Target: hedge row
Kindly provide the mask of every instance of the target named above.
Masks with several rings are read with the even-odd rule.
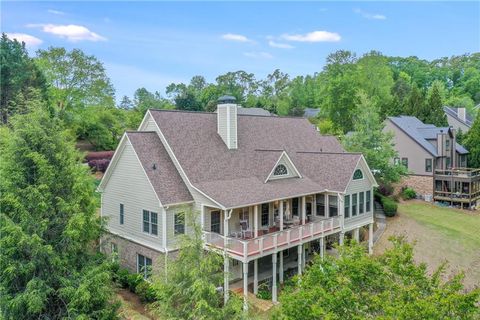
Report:
[[[382,205],[386,216],[391,217],[395,216],[396,215],[398,206],[396,202],[392,199],[388,197],[382,196],[381,197],[381,203]]]
[[[150,303],[156,301],[156,295],[155,291],[149,282],[144,280],[143,275],[135,273],[132,273],[128,270],[124,268],[121,268],[117,265],[112,268],[114,281],[121,287],[130,291],[138,295],[140,299],[143,303]]]

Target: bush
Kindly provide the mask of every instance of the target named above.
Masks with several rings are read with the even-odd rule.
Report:
[[[396,215],[398,206],[397,203],[393,200],[387,197],[382,197],[382,205],[386,216],[391,217],[392,217]]]
[[[402,190],[402,198],[405,200],[414,199],[416,196],[416,191],[409,187],[407,187]]]
[[[260,284],[258,288],[257,298],[265,300],[271,300],[272,298],[271,291],[270,291],[267,283],[265,282],[264,282]]]
[[[139,297],[143,304],[144,303],[150,303],[155,301],[156,300],[156,296],[155,291],[148,281],[143,280],[135,287],[135,292]]]
[[[114,278],[117,282],[122,288],[128,288],[129,286],[129,281],[130,273],[127,269],[123,268],[120,268],[114,277]]]
[[[388,184],[381,184],[378,188],[379,193],[384,196],[389,196],[393,194],[394,189],[392,185]]]
[[[136,292],[135,290],[138,285],[144,281],[143,275],[134,273],[130,273],[128,277],[128,288],[130,291],[135,293]]]

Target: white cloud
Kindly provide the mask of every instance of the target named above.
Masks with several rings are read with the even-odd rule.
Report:
[[[30,24],[26,27],[40,27],[43,32],[49,33],[62,38],[65,38],[70,41],[75,42],[84,40],[91,41],[106,41],[106,38],[90,30],[84,26],[78,25],[66,25],[44,24]]]
[[[364,10],[358,9],[354,9],[354,12],[358,14],[367,19],[382,20],[386,20],[386,16],[381,14],[375,14],[363,11]]]
[[[243,52],[244,56],[251,58],[258,59],[270,59],[274,57],[270,54],[271,53],[266,52]]]
[[[284,34],[281,36],[283,40],[302,42],[336,42],[341,40],[341,37],[338,33],[325,31],[314,31],[309,33],[303,34]]]
[[[7,37],[11,39],[16,39],[20,42],[25,42],[26,47],[35,47],[39,45],[44,42],[42,40],[34,36],[28,34],[20,33],[7,33]]]
[[[47,12],[52,14],[59,15],[63,15],[66,13],[64,12],[52,9],[48,9]]]
[[[223,34],[221,37],[222,39],[230,41],[245,42],[251,42],[251,40],[246,37],[246,36],[238,34],[226,33],[228,34]]]
[[[276,42],[272,40],[269,40],[268,45],[275,48],[290,49],[291,49],[295,47],[291,45],[286,43],[282,43]]]

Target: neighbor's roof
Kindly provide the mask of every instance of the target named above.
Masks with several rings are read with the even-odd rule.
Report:
[[[473,123],[473,119],[471,115],[468,112],[468,110],[465,110],[466,114],[465,117],[465,121],[458,116],[458,109],[460,108],[456,108],[445,106],[443,108],[445,113],[450,116],[463,123],[469,127],[471,127]]]
[[[225,207],[230,208],[259,203],[295,196],[320,192],[326,189],[341,192],[345,190],[361,155],[346,153],[336,138],[329,136],[320,136],[313,126],[305,118],[255,116],[238,114],[238,150],[229,150],[217,132],[217,117],[215,113],[188,112],[160,110],[149,110],[192,185]],[[264,182],[284,150],[300,173],[302,178],[291,178]]]
[[[127,136],[131,143],[154,189],[157,194],[162,205],[168,205],[192,201],[193,199],[171,159],[165,149],[157,133],[155,132],[126,132]]]
[[[317,116],[320,111],[320,109],[318,108],[305,108],[304,111],[304,117],[308,118],[315,117]]]
[[[437,135],[443,132],[446,132],[451,129],[448,127],[437,127],[432,124],[425,124],[416,117],[408,116],[400,116],[396,117],[388,117],[388,119],[420,145],[431,154],[436,157],[438,157],[437,147],[428,140],[437,140]],[[469,153],[464,147],[457,143],[456,146],[456,151],[461,154]]]
[[[262,108],[246,108],[242,107],[237,109],[237,114],[242,115],[248,115],[267,116],[271,116],[271,114],[269,111]]]

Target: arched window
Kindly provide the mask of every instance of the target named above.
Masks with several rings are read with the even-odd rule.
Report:
[[[274,176],[278,176],[287,175],[288,173],[288,171],[285,165],[281,164],[277,166],[274,171]]]
[[[358,180],[363,179],[363,172],[359,169],[358,169],[354,172],[353,179],[354,180]]]

